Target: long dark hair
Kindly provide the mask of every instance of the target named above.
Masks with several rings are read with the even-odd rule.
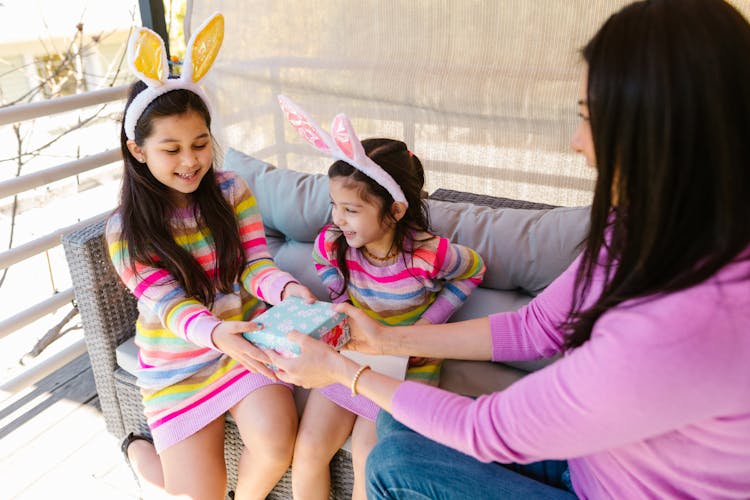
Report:
[[[363,199],[376,199],[380,205],[380,221],[390,220],[395,228],[393,249],[402,254],[402,258],[406,259],[405,245],[413,232],[429,232],[429,215],[424,201],[423,190],[425,179],[423,166],[418,157],[409,151],[404,142],[385,138],[372,138],[361,141],[367,156],[385,170],[401,188],[408,203],[408,207],[405,214],[400,220],[396,220],[391,212],[391,207],[394,201],[392,195],[382,186],[354,167],[341,160],[335,162],[329,167],[328,174],[329,178],[344,177],[361,189],[360,194]],[[339,294],[343,294],[348,287],[350,276],[346,260],[346,254],[349,247],[343,233],[336,240],[336,254],[338,267],[344,279],[343,287]]]
[[[587,98],[598,174],[592,208],[590,231],[576,280],[576,300],[567,324],[566,348],[578,347],[590,338],[592,327],[602,314],[621,303],[685,289],[706,280],[728,263],[737,259],[750,242],[750,142],[747,136],[750,126],[750,25],[733,7],[721,0],[652,0],[633,3],[610,17],[582,51],[589,70]],[[606,277],[600,297],[584,310],[582,305],[597,265],[604,265]]]
[[[215,246],[217,261],[213,279],[208,275],[190,252],[176,243],[170,229],[170,218],[176,208],[169,193],[169,188],[157,180],[146,165],[137,161],[127,147],[127,138],[123,128],[121,132],[121,147],[124,165],[119,211],[122,221],[122,237],[127,243],[128,257],[132,263],[138,262],[167,269],[185,290],[187,295],[210,307],[213,303],[216,290],[226,293],[233,292],[233,285],[239,278],[244,260],[238,225],[232,208],[222,194],[212,165],[191,197],[193,203],[193,213],[200,226],[209,230]],[[188,90],[180,89],[170,91],[156,98],[146,109],[136,123],[134,140],[140,147],[153,131],[153,119],[194,112],[202,116],[210,131],[211,119],[206,105],[198,95]],[[139,81],[132,85],[125,110],[130,105],[135,96],[145,88],[145,84]]]

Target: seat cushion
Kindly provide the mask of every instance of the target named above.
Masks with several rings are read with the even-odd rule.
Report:
[[[117,364],[124,370],[135,376],[138,368],[138,348],[135,343],[135,337],[130,337],[118,346],[115,352]]]

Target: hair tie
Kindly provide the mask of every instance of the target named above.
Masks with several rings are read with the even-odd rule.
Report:
[[[224,32],[224,16],[217,12],[212,15],[197,29],[188,42],[181,76],[176,79],[169,79],[169,69],[164,42],[159,35],[147,28],[141,27],[131,35],[128,45],[128,64],[133,74],[147,85],[131,102],[125,113],[123,124],[126,137],[131,140],[135,140],[135,129],[137,122],[149,104],[158,97],[172,90],[185,89],[197,94],[203,101],[211,115],[211,107],[207,96],[198,84],[212,66],[223,40]]]
[[[341,113],[334,117],[331,127],[331,136],[327,133],[298,106],[285,96],[279,94],[278,101],[286,117],[302,138],[318,150],[336,159],[346,162],[372,179],[388,191],[395,201],[403,203],[408,207],[408,203],[400,186],[384,169],[367,156],[361,143],[357,136],[349,119],[345,114]]]

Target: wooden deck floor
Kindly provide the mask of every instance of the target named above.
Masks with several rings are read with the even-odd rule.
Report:
[[[119,451],[119,441],[107,432],[100,409],[88,355],[83,355],[23,392],[11,395],[0,393],[0,496],[4,499],[40,499],[63,498],[90,499],[138,499],[138,489],[131,473]]]

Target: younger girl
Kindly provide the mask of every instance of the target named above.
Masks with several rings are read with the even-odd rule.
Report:
[[[483,278],[484,266],[481,257],[472,250],[430,233],[426,207],[421,198],[424,181],[424,171],[418,158],[411,153],[403,142],[389,139],[368,139],[360,142],[345,115],[336,116],[332,126],[333,138],[323,131],[296,105],[282,96],[280,102],[289,120],[306,140],[320,150],[339,159],[328,170],[333,224],[325,227],[315,241],[313,256],[316,268],[334,303],[348,301],[386,325],[408,325],[418,323],[443,323],[457,310]],[[329,462],[351,432],[354,479],[353,499],[365,499],[364,468],[367,455],[376,441],[374,421],[378,408],[371,400],[350,393],[350,389],[338,384],[311,392],[304,410],[294,452],[292,480],[295,498],[328,498],[330,484]],[[439,372],[438,360],[413,360],[406,377],[436,382]]]
[[[155,450],[159,455],[145,472],[156,486],[192,498],[223,498],[226,487],[224,452],[224,414],[231,412],[246,446],[240,460],[236,498],[264,498],[290,465],[298,419],[289,386],[277,382],[267,368],[250,358],[256,349],[239,334],[256,327],[249,319],[286,296],[296,295],[312,302],[312,294],[275,266],[267,250],[262,222],[254,198],[244,181],[234,173],[215,170],[211,116],[204,92],[196,85],[213,61],[223,33],[223,18],[218,14],[206,21],[190,42],[181,79],[167,79],[162,39],[149,30],[141,29],[131,38],[129,61],[140,81],[132,86],[124,116],[121,143],[125,169],[119,207],[108,222],[106,234],[111,259],[122,280],[138,299],[139,316],[136,324],[139,370],[137,378]],[[137,441],[141,456],[148,454],[146,437]],[[124,443],[125,451],[134,438],[131,434]]]

